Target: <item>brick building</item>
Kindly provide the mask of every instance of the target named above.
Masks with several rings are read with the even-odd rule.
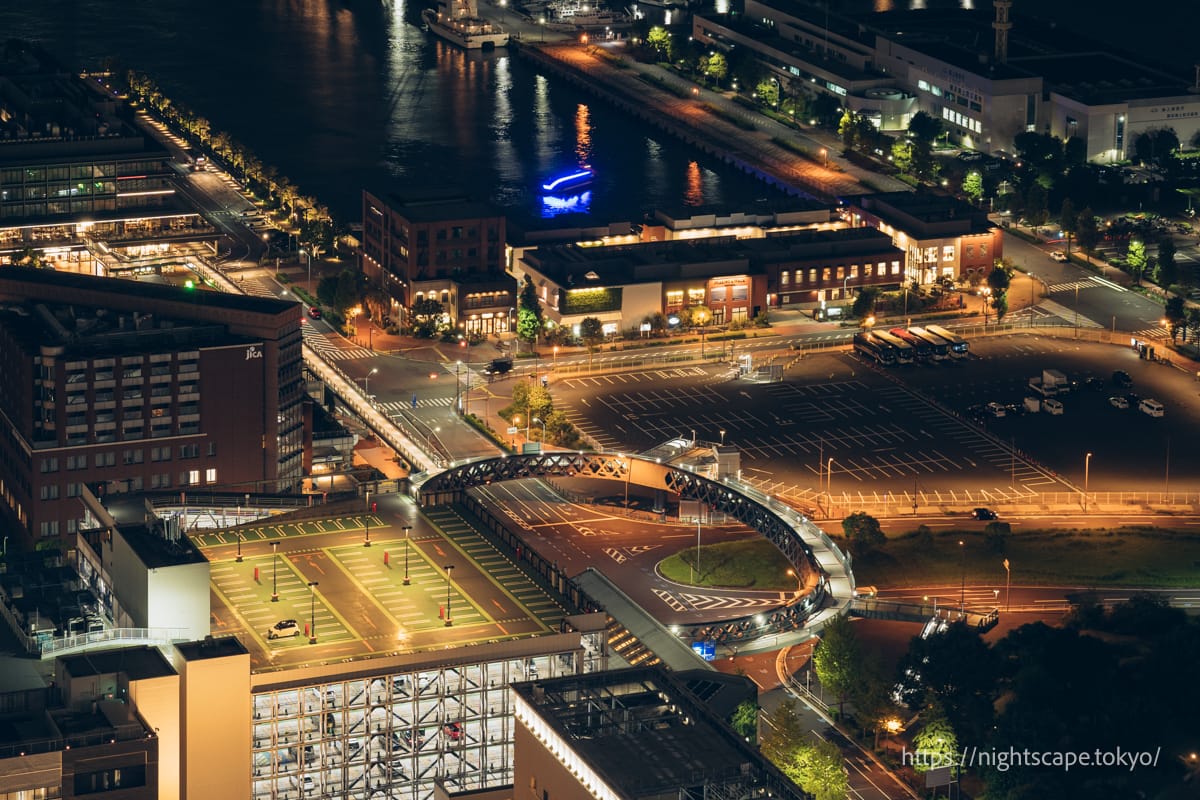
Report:
[[[505,271],[505,217],[497,207],[456,195],[411,197],[364,191],[361,267],[370,284],[386,296],[386,307],[372,308],[372,313],[406,326],[413,302],[428,298],[442,302],[451,325],[467,334],[489,335],[509,330],[509,311],[516,306],[516,287]]]
[[[33,541],[74,535],[84,511],[79,497],[85,484],[100,493],[221,487],[250,491],[290,491],[301,483],[303,442],[300,307],[296,303],[10,266],[0,274],[0,384],[0,509]]]

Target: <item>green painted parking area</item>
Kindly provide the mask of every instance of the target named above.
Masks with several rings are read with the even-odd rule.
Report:
[[[361,515],[275,524],[268,522],[261,524],[191,534],[192,541],[200,548],[234,545],[240,540],[246,544],[278,540],[294,537],[347,532],[359,532],[364,534],[368,530],[382,529],[383,522],[377,515]]]
[[[230,560],[212,564],[210,574],[212,586],[228,608],[233,610],[252,634],[268,649],[286,648],[308,644],[307,626],[312,626],[314,619],[319,643],[355,640],[359,636],[326,600],[319,585],[310,591],[307,580],[290,557],[265,555],[246,558],[242,563]],[[268,639],[268,630],[282,620],[297,620],[298,634],[284,638]],[[272,601],[273,590],[278,592],[278,601]]]
[[[454,626],[465,627],[494,620],[458,588],[453,569],[447,582],[446,570],[419,547],[410,543],[408,562],[409,585],[405,585],[404,540],[379,541],[373,548],[350,546],[330,548],[326,551],[346,573],[351,576],[396,625],[396,635],[402,639],[405,634],[444,627],[448,588],[450,616]]]

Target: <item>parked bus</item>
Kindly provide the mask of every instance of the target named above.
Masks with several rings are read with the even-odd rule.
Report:
[[[896,352],[892,346],[879,340],[873,333],[864,331],[856,334],[853,341],[854,350],[859,353],[873,360],[882,366],[891,366],[896,364]]]
[[[896,358],[897,364],[904,365],[914,363],[914,349],[912,345],[900,338],[885,331],[873,331],[872,333],[881,341],[893,347],[896,353]]]
[[[912,347],[916,361],[925,362],[931,360],[933,356],[933,350],[929,343],[923,339],[912,334],[906,329],[902,327],[896,327],[889,331],[890,334],[907,343]]]
[[[936,361],[940,361],[948,359],[950,355],[950,348],[948,342],[921,327],[911,327],[907,329],[909,334],[922,340],[932,349],[932,359]]]
[[[967,341],[956,334],[940,326],[934,325],[929,325],[925,327],[928,332],[944,340],[949,346],[950,354],[952,358],[958,359],[968,357],[969,346]]]

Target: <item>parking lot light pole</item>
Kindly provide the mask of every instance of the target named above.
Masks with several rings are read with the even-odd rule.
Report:
[[[1083,509],[1085,513],[1087,511],[1088,497],[1088,489],[1090,469],[1090,460],[1093,454],[1089,451],[1085,458],[1085,476],[1083,498]]]
[[[403,585],[410,585],[409,562],[409,547],[410,549],[409,533],[412,527],[411,525],[406,525],[402,528],[405,535],[404,570]]]
[[[315,588],[320,584],[315,581],[311,581],[307,584],[310,589],[310,629],[309,644],[317,644],[317,638],[315,626]]]
[[[832,482],[832,464],[835,458],[831,457],[827,460],[826,467],[826,491],[829,501],[829,515],[831,519],[833,515]]]
[[[1006,612],[1010,610],[1011,606],[1011,577],[1010,562],[1007,558],[1003,560],[1003,565],[1006,571]]]
[[[444,627],[448,627],[452,626],[451,602],[451,572],[454,568],[454,565],[444,565],[444,569],[446,574],[446,594],[445,617]]]
[[[271,542],[273,555],[272,568],[272,591],[271,602],[278,602],[279,598],[277,587],[277,568],[278,558],[277,554],[279,543],[278,541]]]

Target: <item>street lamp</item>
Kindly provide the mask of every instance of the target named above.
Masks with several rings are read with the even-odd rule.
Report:
[[[402,527],[402,529],[405,535],[405,552],[403,585],[410,585],[409,564],[409,547],[410,549],[409,533],[412,528],[412,525],[406,525]]]
[[[1011,579],[1010,562],[1007,558],[1003,560],[1003,565],[1006,571],[1006,612],[1010,610],[1011,606]]]
[[[456,368],[455,372],[456,378],[456,386],[455,407],[456,413],[461,413],[462,397],[460,376],[462,365],[462,361],[458,359],[455,363]]]
[[[311,581],[307,584],[310,589],[310,629],[309,644],[317,644],[317,638],[315,626],[315,588],[320,584],[315,581]]]
[[[1085,458],[1085,479],[1084,486],[1083,509],[1086,514],[1088,499],[1088,488],[1090,468],[1090,460],[1093,454],[1088,452]]]
[[[719,431],[720,437],[720,443],[723,447],[725,439],[726,431],[726,430],[722,429]]]
[[[367,374],[363,379],[364,381],[364,394],[369,395],[369,380],[372,375],[378,373],[378,367],[373,367]]]
[[[559,346],[554,344],[553,349],[553,368],[556,372],[557,366],[557,355],[559,351]]]
[[[544,447],[546,436],[546,425],[544,421],[537,417],[533,417],[532,421],[541,425],[542,427],[542,435],[539,447],[539,452],[544,451]]]
[[[629,488],[632,468],[632,462],[627,460],[625,454],[620,453],[618,458],[623,459],[618,463],[623,466],[626,472],[625,490],[624,497],[624,506],[628,511],[629,503]]]
[[[695,562],[695,578],[692,583],[694,583],[699,579],[701,574],[700,569],[701,537],[701,515],[697,514],[697,538]]]
[[[831,457],[827,460],[826,469],[826,492],[828,496],[830,507],[829,515],[832,519],[832,464],[835,458]]]
[[[271,602],[278,602],[279,598],[277,587],[277,565],[278,561],[277,554],[279,543],[278,541],[271,542],[273,555],[272,584],[272,591]]]
[[[363,546],[367,548],[371,546],[369,535],[369,525],[370,521],[369,510],[369,504],[367,509],[364,513],[364,530],[365,536]]]
[[[822,147],[820,150],[823,160],[823,167],[827,169],[828,165],[828,161],[827,156],[828,152],[826,148]]]
[[[985,328],[988,323],[990,300],[992,294],[992,290],[990,286],[983,286],[978,291],[979,295],[983,298],[983,307],[985,319]]]
[[[454,569],[454,565],[444,565],[443,569],[445,570],[446,578],[446,595],[445,618],[444,626],[448,627],[452,626],[451,603],[451,571]]]

